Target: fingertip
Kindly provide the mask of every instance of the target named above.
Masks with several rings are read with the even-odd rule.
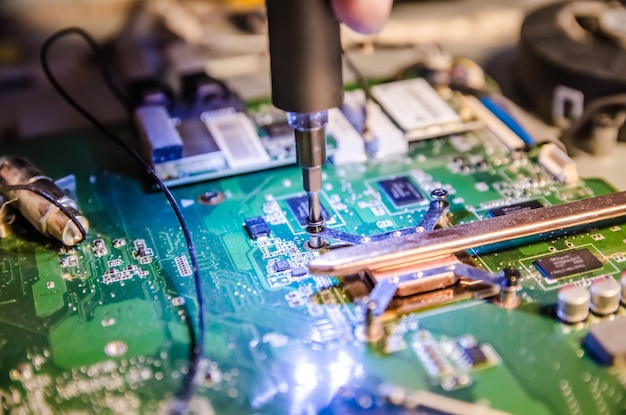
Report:
[[[333,9],[340,20],[354,30],[366,34],[371,34],[381,30],[389,15],[392,4],[392,0],[332,0]]]

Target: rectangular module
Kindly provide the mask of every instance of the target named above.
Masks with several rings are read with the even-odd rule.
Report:
[[[461,118],[447,102],[442,99],[434,88],[423,78],[412,79],[376,85],[371,88],[371,92],[374,97],[391,117],[404,131],[408,131],[452,123],[461,123]]]
[[[208,129],[227,161],[229,166],[234,169],[270,162],[270,158],[263,146],[257,133],[255,126],[247,115],[243,113],[233,113],[213,117],[205,119],[204,121]]]

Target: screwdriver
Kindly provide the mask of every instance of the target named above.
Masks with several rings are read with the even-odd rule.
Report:
[[[321,213],[320,194],[322,187],[322,166],[326,160],[326,139],[325,130],[328,120],[328,109],[340,106],[343,100],[343,87],[341,49],[339,23],[334,14],[328,0],[266,0],[268,23],[273,105],[288,113],[288,120],[295,133],[297,163],[302,169],[303,187],[307,195],[308,207],[307,230],[309,237],[308,246],[315,249],[320,248],[324,243],[319,234],[323,229],[324,219]]]

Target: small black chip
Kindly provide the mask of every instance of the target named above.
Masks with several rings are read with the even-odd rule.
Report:
[[[255,240],[262,236],[270,236],[270,229],[262,216],[257,217],[245,219],[245,227],[250,237]]]
[[[288,261],[286,260],[280,260],[274,263],[274,269],[278,272],[289,270],[291,267]]]
[[[379,181],[378,184],[396,207],[399,207],[417,203],[423,201],[424,198],[417,188],[412,183],[407,176]]]
[[[297,197],[290,198],[286,200],[286,201],[291,211],[292,211],[298,222],[302,226],[307,226],[306,220],[308,216],[309,211],[308,202],[307,196],[299,196]],[[321,205],[321,214],[325,221],[329,221],[330,217],[327,211],[323,205]]]
[[[277,122],[272,124],[264,125],[262,128],[267,134],[270,139],[284,138],[288,138],[293,139],[294,131],[292,127],[290,127],[287,121],[282,122]]]
[[[586,249],[571,250],[558,254],[538,259],[534,263],[537,269],[546,277],[552,279],[556,279],[570,276],[602,268],[603,264],[592,252]]]
[[[480,365],[488,362],[489,360],[479,345],[475,345],[462,349],[466,357],[470,362],[472,366]]]
[[[512,214],[531,210],[543,207],[543,206],[539,201],[535,200],[531,200],[506,206],[490,209],[487,216],[492,217],[503,216]]]
[[[295,277],[298,277],[303,276],[307,274],[307,269],[303,267],[299,267],[291,270],[291,275]]]

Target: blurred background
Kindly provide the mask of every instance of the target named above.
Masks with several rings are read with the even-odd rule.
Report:
[[[546,139],[562,138],[574,124],[576,134],[596,137],[570,147],[578,162],[582,175],[601,175],[626,188],[626,180],[619,166],[620,160],[626,153],[619,141],[624,138],[625,102],[597,107],[581,127],[574,122],[596,97],[588,92],[602,90],[601,96],[626,91],[626,13],[622,2],[580,1],[559,3],[551,9],[552,0],[439,0],[435,1],[396,1],[389,22],[381,32],[372,36],[361,35],[344,28],[342,39],[347,55],[365,78],[388,79],[419,61],[432,69],[449,65],[452,58],[461,56],[467,59],[463,65],[467,77],[483,77],[482,67],[510,102],[509,108],[532,133]],[[0,10],[0,150],[3,141],[40,136],[84,127],[88,124],[66,104],[45,81],[39,62],[39,49],[43,41],[56,30],[70,26],[82,26],[102,44],[104,55],[119,83],[157,73],[164,79],[171,77],[172,66],[176,73],[201,70],[224,82],[247,101],[269,96],[269,65],[263,0],[3,0]],[[51,65],[57,75],[77,99],[106,122],[122,122],[128,115],[115,101],[101,79],[91,53],[81,40],[68,38],[53,47]],[[587,75],[587,66],[593,65],[591,78],[615,81],[601,87],[593,83],[577,107],[576,95],[566,95],[562,110],[556,110],[552,96],[560,79],[567,79],[569,70]],[[525,18],[530,12],[545,9],[529,27],[520,60],[520,35]],[[596,59],[597,45],[584,49],[590,34],[606,47],[601,57]],[[543,37],[553,39],[566,31],[568,43],[542,42]],[[347,83],[354,82],[354,72],[344,70]],[[583,87],[568,84],[566,88],[583,91]],[[574,60],[579,67],[567,67]]]

